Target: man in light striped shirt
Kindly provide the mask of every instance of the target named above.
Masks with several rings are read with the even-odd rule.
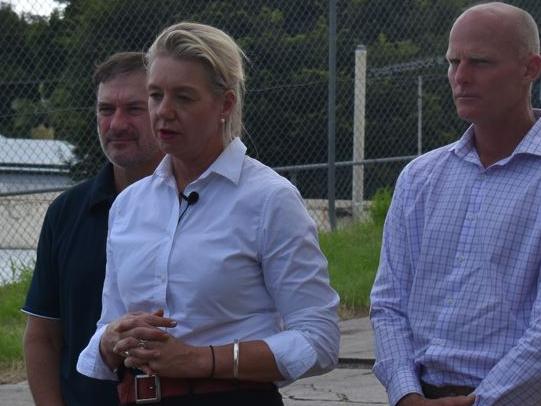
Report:
[[[376,338],[376,361],[374,372],[387,389],[391,405],[408,406],[416,405],[477,406],[499,405],[514,406],[541,406],[541,119],[541,112],[532,108],[530,98],[532,84],[541,74],[538,28],[530,13],[507,4],[492,2],[468,8],[455,22],[450,33],[447,57],[449,64],[448,76],[458,115],[472,124],[457,142],[430,152],[411,162],[400,175],[386,222],[379,270],[371,296],[371,316]]]

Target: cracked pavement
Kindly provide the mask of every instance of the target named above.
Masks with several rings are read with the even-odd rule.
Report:
[[[283,396],[285,406],[332,406],[355,405],[361,406],[376,405],[389,405],[385,389],[370,371],[374,360],[373,349],[373,333],[368,318],[344,320],[340,324],[341,333],[340,364],[338,368],[324,375],[302,379],[280,390]]]
[[[329,406],[358,405],[362,406],[375,405],[387,405],[387,398],[385,390],[369,370],[359,369],[360,368],[348,369],[339,368],[325,375],[307,378],[298,381],[291,385],[281,389],[284,401],[284,405],[289,406],[311,405],[318,406]]]

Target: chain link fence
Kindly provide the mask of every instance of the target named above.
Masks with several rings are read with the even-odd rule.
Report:
[[[145,50],[163,27],[184,20],[197,21],[217,26],[233,36],[249,56],[244,139],[250,154],[278,171],[297,185],[321,230],[329,230],[336,214],[338,227],[362,217],[364,205],[379,188],[392,187],[400,170],[414,156],[457,139],[467,126],[456,117],[446,77],[447,64],[444,59],[449,28],[457,14],[474,2],[463,0],[229,0],[66,0],[52,3],[58,9],[43,16],[45,1],[0,1],[0,66],[0,245],[0,280],[21,263],[30,264],[33,260],[43,216],[49,203],[60,191],[94,174],[104,162],[96,132],[94,97],[91,76],[95,65],[113,52]],[[509,1],[526,9],[541,22],[541,3],[537,0]],[[329,37],[336,45],[336,76],[329,76]],[[329,80],[336,84],[335,111],[329,110]],[[333,37],[328,22],[334,6],[336,15],[336,33]],[[329,191],[329,160],[334,161],[334,180]],[[534,105],[539,105],[539,87],[536,83]],[[332,114],[335,124],[329,138],[329,118]],[[333,142],[335,154],[329,158],[329,142]]]

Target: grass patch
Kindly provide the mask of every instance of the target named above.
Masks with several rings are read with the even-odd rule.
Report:
[[[320,235],[320,242],[322,249],[329,261],[329,272],[332,286],[340,293],[342,311],[346,314],[366,314],[369,306],[369,295],[378,266],[382,226],[372,223],[360,223],[332,233],[327,233]]]
[[[0,383],[4,383],[16,380],[14,376],[20,376],[23,369],[24,371],[23,361],[22,338],[26,321],[26,315],[20,311],[26,296],[27,291],[31,280],[32,271],[32,267],[20,267],[12,266],[13,277],[10,283],[0,286]]]
[[[320,245],[329,262],[329,272],[332,286],[337,290],[341,298],[341,318],[349,318],[367,314],[370,305],[369,296],[378,267],[383,227],[386,214],[391,201],[392,193],[390,189],[385,188],[377,191],[373,197],[368,214],[368,219],[364,222],[356,224],[334,232],[322,233],[320,237]]]

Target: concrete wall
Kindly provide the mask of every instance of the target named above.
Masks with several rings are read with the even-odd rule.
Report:
[[[329,217],[328,200],[322,199],[308,199],[304,202],[309,213],[316,223],[320,231],[329,231],[331,230]],[[336,200],[335,203],[337,224],[337,228],[341,228],[350,224],[353,222],[353,209],[351,200]],[[360,218],[361,222],[365,218],[369,202],[365,201],[363,204],[363,208],[362,212],[364,213]]]
[[[40,231],[45,213],[50,203],[59,193],[44,193],[42,194],[8,196],[0,197],[0,249],[36,249]]]

